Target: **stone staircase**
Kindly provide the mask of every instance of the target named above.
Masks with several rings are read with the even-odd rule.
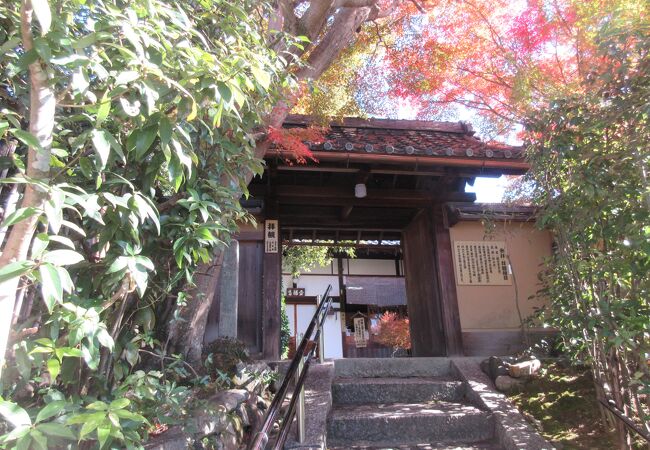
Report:
[[[498,449],[495,438],[495,426],[492,414],[479,408],[468,400],[466,394],[467,385],[453,376],[448,361],[441,360],[439,364],[429,362],[421,364],[414,360],[392,359],[338,360],[335,365],[335,377],[332,383],[332,405],[327,424],[327,449]]]

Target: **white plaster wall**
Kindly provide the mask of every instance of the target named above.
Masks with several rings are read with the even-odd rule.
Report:
[[[328,284],[332,284],[332,290],[330,291],[330,295],[335,296],[339,296],[338,276],[334,275],[315,275],[305,274],[300,276],[297,283],[297,287],[301,288],[305,288],[305,296],[320,296],[324,294]],[[290,275],[283,275],[282,279],[284,291],[286,294],[286,289],[292,286],[292,280]]]
[[[341,320],[339,311],[327,316],[324,324],[325,350],[325,358],[343,358],[342,349]],[[316,310],[316,305],[287,305],[287,313],[289,320],[291,335],[296,337],[296,344],[298,346]],[[296,331],[294,320],[294,308],[298,309],[297,310],[298,327]],[[338,303],[332,306],[338,307]]]
[[[347,274],[352,275],[387,275],[392,276],[396,275],[396,268],[394,260],[361,259],[347,259],[348,264],[344,264],[344,268],[347,268]]]

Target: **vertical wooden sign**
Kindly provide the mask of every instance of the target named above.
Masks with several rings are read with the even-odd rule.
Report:
[[[279,249],[279,237],[278,220],[265,220],[265,232],[264,236],[265,246],[265,253],[278,253]]]
[[[367,340],[365,323],[365,319],[362,317],[354,318],[354,336],[355,344],[356,348],[362,348],[367,347]]]

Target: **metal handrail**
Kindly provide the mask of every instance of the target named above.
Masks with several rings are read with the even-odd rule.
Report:
[[[296,380],[291,399],[280,430],[278,438],[273,448],[280,449],[286,441],[297,403],[301,405],[298,407],[304,409],[304,384],[311,361],[315,354],[316,348],[320,348],[320,358],[322,363],[324,355],[322,327],[332,304],[330,292],[333,287],[329,284],[308,326],[285,375],[284,379],[269,408],[264,418],[264,422],[249,444],[246,450],[264,450],[269,440],[269,432],[277,419],[284,401],[287,395],[291,380],[295,378]],[[302,441],[305,426],[298,419],[298,440]],[[306,352],[308,346],[310,342],[316,343]],[[314,339],[310,339],[316,327],[317,328]]]
[[[643,430],[638,427],[634,422],[634,421],[627,416],[617,407],[615,402],[611,399],[606,399],[599,398],[598,401],[612,413],[618,420],[622,421],[627,428],[633,431],[643,438],[646,442],[650,443],[650,434]]]

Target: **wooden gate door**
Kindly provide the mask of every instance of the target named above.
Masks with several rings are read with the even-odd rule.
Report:
[[[238,302],[238,321],[237,325],[238,339],[246,343],[251,354],[260,353],[262,349],[262,290],[263,260],[264,252],[263,241],[239,241],[239,279]]]

